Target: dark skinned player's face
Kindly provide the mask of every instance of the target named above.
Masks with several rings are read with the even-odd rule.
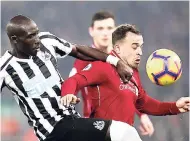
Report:
[[[22,30],[17,38],[16,44],[17,52],[26,56],[36,56],[36,55],[40,48],[40,40],[38,34],[39,31],[37,26],[34,22],[30,22],[30,23],[22,27]]]

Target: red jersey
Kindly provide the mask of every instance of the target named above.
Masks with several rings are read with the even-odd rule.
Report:
[[[93,62],[86,67],[86,69],[80,72],[74,76],[68,79],[63,83],[61,92],[62,96],[69,94],[73,94],[80,89],[87,86],[94,88],[98,85],[99,89],[99,94],[94,94],[90,95],[92,102],[94,113],[94,117],[97,118],[111,119],[125,122],[133,126],[136,108],[141,112],[153,115],[168,115],[180,113],[178,109],[175,102],[161,102],[150,97],[146,93],[142,87],[139,75],[138,70],[134,70],[133,78],[131,80],[128,84],[124,84],[121,80],[115,68],[111,65],[103,62],[97,61],[98,62]]]

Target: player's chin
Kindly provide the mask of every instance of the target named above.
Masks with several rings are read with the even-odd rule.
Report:
[[[32,56],[36,56],[38,51],[39,50],[34,50],[29,54]]]
[[[139,67],[140,63],[134,63],[132,66],[132,68],[137,69]]]

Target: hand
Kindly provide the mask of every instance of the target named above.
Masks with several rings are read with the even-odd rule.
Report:
[[[152,123],[148,116],[149,115],[143,114],[142,114],[140,118],[140,122],[141,126],[140,124],[139,128],[141,132],[141,135],[147,135],[152,136],[152,135],[154,132],[154,128]]]
[[[133,72],[132,68],[127,65],[124,61],[120,60],[119,60],[116,67],[117,67],[117,71],[124,83],[128,83],[128,82],[131,78],[133,74]]]
[[[176,105],[181,113],[188,112],[190,109],[190,97],[181,97],[178,101],[177,99]]]
[[[61,104],[65,106],[69,107],[70,104],[76,104],[80,102],[80,98],[78,98],[74,95],[72,94],[68,94],[64,96],[61,98]]]

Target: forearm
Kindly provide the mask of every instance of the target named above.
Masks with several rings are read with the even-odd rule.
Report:
[[[175,115],[179,113],[180,113],[179,110],[176,105],[176,102],[162,102],[152,98],[148,96],[147,95],[145,102],[143,104],[137,103],[138,104],[143,105],[139,107],[137,105],[137,107],[140,112],[145,113],[151,115],[159,116],[170,115]]]
[[[75,45],[77,52],[81,53],[82,54],[98,61],[101,61],[106,62],[106,60],[108,56],[109,55],[105,53],[101,51],[100,51],[97,49],[95,49],[91,47],[83,45]]]

